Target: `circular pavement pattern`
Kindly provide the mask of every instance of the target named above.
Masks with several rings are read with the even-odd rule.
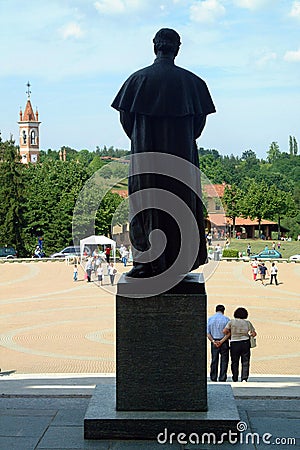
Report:
[[[0,264],[0,301],[1,305],[0,364],[2,371],[14,371],[18,373],[115,373],[115,342],[114,301],[115,287],[109,286],[108,277],[104,277],[105,286],[101,289],[96,282],[88,283],[84,281],[83,272],[79,271],[79,281],[73,282],[72,276],[73,268],[62,261],[47,262],[42,261]],[[299,375],[300,307],[300,298],[298,286],[300,285],[300,264],[283,262],[279,264],[279,286],[262,285],[260,281],[254,282],[251,276],[251,270],[249,262],[231,262],[221,261],[206,283],[208,298],[208,315],[213,315],[216,304],[223,303],[226,307],[225,314],[231,318],[237,306],[245,306],[248,310],[250,319],[258,332],[257,341],[258,347],[252,350],[251,374],[280,374]],[[117,264],[119,274],[125,271],[121,264]],[[208,367],[209,365],[210,349],[208,344]]]

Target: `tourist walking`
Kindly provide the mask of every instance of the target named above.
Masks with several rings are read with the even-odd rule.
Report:
[[[107,246],[105,249],[105,255],[107,263],[108,263],[109,265],[110,261],[111,247]]]
[[[99,287],[101,285],[102,287],[103,283],[103,269],[101,265],[102,264],[98,265],[97,270],[97,275],[98,283]]]
[[[257,280],[258,268],[258,263],[257,258],[254,258],[254,261],[252,261],[251,266],[252,266],[253,280],[255,281]]]
[[[117,272],[116,268],[115,268],[113,263],[110,263],[109,267],[108,268],[108,272],[110,279],[111,285],[115,284],[114,283],[115,276]]]
[[[74,265],[73,276],[73,281],[77,281],[78,277],[78,268],[76,264]]]
[[[238,307],[234,313],[234,319],[232,319],[228,322],[223,331],[226,334],[230,334],[231,343],[230,344],[231,367],[232,373],[232,381],[237,382],[239,373],[239,364],[241,360],[241,381],[247,381],[249,376],[250,360],[251,353],[250,348],[250,336],[256,337],[256,332],[251,322],[247,320],[248,312],[244,307]]]
[[[267,285],[265,284],[266,276],[268,271],[266,265],[265,267],[265,263],[261,263],[259,266],[259,271],[261,279],[262,285]]]
[[[226,326],[230,319],[224,315],[225,307],[222,305],[217,305],[215,309],[216,313],[208,319],[207,328],[207,336],[211,344],[211,354],[210,377],[211,381],[226,381],[227,377],[227,373],[229,358],[229,334],[224,334],[223,330],[225,326]],[[220,364],[220,370],[218,369]]]
[[[251,253],[251,244],[249,243],[247,247],[247,256],[250,257]]]
[[[271,266],[270,273],[270,285],[274,284],[273,283],[273,279],[275,283],[277,286],[278,284],[277,275],[278,273],[278,269],[274,261]]]
[[[91,278],[93,267],[93,258],[91,257],[89,257],[86,264],[85,268],[86,274],[87,282],[91,282]]]

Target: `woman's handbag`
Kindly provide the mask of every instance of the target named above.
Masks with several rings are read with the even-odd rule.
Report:
[[[255,337],[251,336],[250,337],[250,348],[255,348],[257,346],[256,339]]]
[[[250,348],[255,348],[257,346],[256,337],[249,335],[250,343]],[[250,324],[249,320],[248,322],[247,320],[248,324],[248,331],[251,332],[253,328]]]

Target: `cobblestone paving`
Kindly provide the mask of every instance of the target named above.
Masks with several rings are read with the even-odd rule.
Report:
[[[14,371],[18,373],[115,373],[114,329],[114,297],[115,287],[109,286],[108,276],[105,276],[105,284],[101,289],[96,282],[88,283],[84,281],[83,272],[79,272],[79,281],[73,283],[72,276],[73,268],[62,261],[49,262],[40,261],[27,263],[7,262],[0,264],[0,303],[1,307],[0,364],[2,371]],[[278,263],[280,284],[276,286],[263,286],[260,281],[253,282],[249,262],[231,262],[221,261],[215,268],[213,261],[204,269],[208,299],[208,314],[212,315],[216,304],[223,303],[226,307],[226,315],[231,316],[236,307],[245,306],[249,312],[249,318],[256,327],[258,334],[258,347],[252,351],[251,374],[299,374],[300,308],[300,264],[290,263]],[[124,269],[121,264],[117,264],[119,275]]]

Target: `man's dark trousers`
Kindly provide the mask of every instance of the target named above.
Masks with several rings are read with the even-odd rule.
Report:
[[[211,345],[211,356],[210,377],[211,381],[217,381],[218,377],[218,372],[219,362],[220,360],[220,366],[219,381],[226,381],[227,377],[227,373],[229,358],[229,342],[227,339],[220,347],[216,347],[212,342]]]

